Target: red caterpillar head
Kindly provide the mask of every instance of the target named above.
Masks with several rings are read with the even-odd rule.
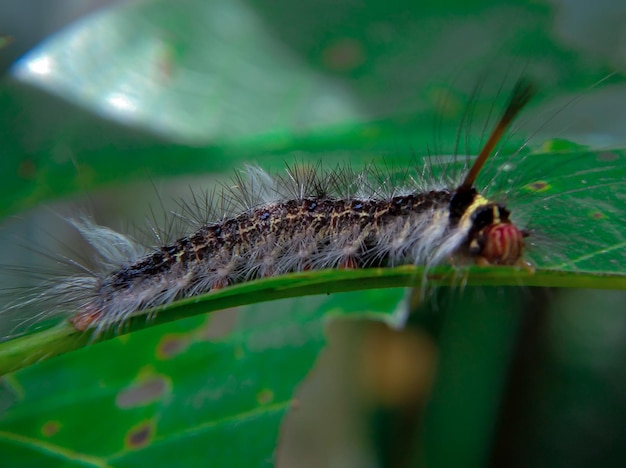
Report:
[[[502,265],[515,265],[520,263],[524,248],[524,238],[528,235],[509,220],[509,212],[502,205],[488,204],[476,210],[472,217],[472,229],[469,235],[469,251],[479,264]]]
[[[487,226],[480,235],[484,238],[484,245],[481,252],[478,255],[478,262],[482,263],[502,265],[514,265],[518,263],[523,252],[524,244],[523,238],[524,234],[514,225],[510,223],[500,223],[502,224]]]

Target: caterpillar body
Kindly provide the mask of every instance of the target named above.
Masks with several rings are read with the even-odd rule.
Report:
[[[128,237],[84,219],[72,222],[101,259],[102,270],[96,271],[82,267],[80,274],[50,281],[41,292],[23,302],[41,305],[53,313],[72,309],[76,311],[69,320],[77,330],[93,329],[98,333],[122,323],[137,311],[163,305],[179,298],[191,296],[252,279],[299,271],[332,268],[361,268],[407,264],[433,266],[447,262],[501,265],[523,265],[524,237],[528,234],[514,224],[506,207],[479,194],[474,185],[478,173],[511,122],[534,94],[534,86],[521,79],[515,86],[508,104],[484,147],[463,181],[455,186],[444,180],[436,187],[424,187],[420,180],[412,180],[414,186],[389,192],[383,186],[372,186],[367,174],[345,168],[326,178],[304,167],[287,167],[286,175],[274,179],[258,167],[248,167],[247,177],[236,177],[235,186],[224,191],[223,200],[236,201],[241,211],[212,222],[203,224],[194,232],[150,251]]]

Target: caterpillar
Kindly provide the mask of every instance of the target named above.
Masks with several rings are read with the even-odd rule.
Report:
[[[514,224],[505,205],[485,198],[473,187],[479,172],[512,121],[535,93],[532,82],[522,79],[516,83],[505,109],[484,146],[463,180],[455,185],[444,175],[434,186],[424,175],[413,177],[402,188],[386,182],[384,176],[372,179],[372,170],[354,171],[348,167],[339,168],[326,175],[305,166],[287,166],[285,174],[273,177],[258,167],[249,165],[245,175],[237,175],[232,186],[224,188],[210,204],[221,207],[211,222],[201,222],[195,231],[155,248],[146,248],[127,236],[93,222],[85,217],[70,221],[94,250],[98,268],[89,268],[72,259],[67,262],[79,270],[76,274],[47,280],[33,296],[20,300],[19,306],[36,305],[51,314],[76,310],[69,320],[78,331],[93,329],[97,333],[122,324],[137,311],[162,306],[182,297],[188,297],[253,279],[300,271],[333,268],[362,268],[411,264],[433,266],[448,262],[459,264],[473,262],[482,265],[523,265],[524,239],[529,233]]]
[[[514,265],[532,273],[534,265],[562,270],[609,272],[605,263],[586,260],[602,258],[604,252],[618,253],[624,237],[619,209],[625,196],[618,186],[623,185],[621,155],[609,151],[592,154],[598,167],[575,162],[588,156],[586,152],[551,154],[550,171],[561,170],[556,174],[545,174],[547,161],[538,153],[519,157],[519,151],[499,158],[497,147],[508,127],[536,92],[532,83],[521,78],[513,88],[509,100],[477,158],[437,156],[422,158],[395,168],[374,163],[359,171],[347,165],[329,169],[318,165],[288,164],[284,173],[271,174],[256,166],[249,166],[228,184],[213,192],[194,193],[163,225],[180,222],[180,228],[164,227],[156,218],[150,228],[156,239],[154,246],[93,222],[88,216],[70,218],[70,224],[91,247],[86,258],[75,253],[57,254],[44,244],[41,251],[56,262],[54,266],[45,270],[29,267],[5,269],[25,271],[27,278],[37,280],[34,286],[3,290],[12,302],[0,308],[0,316],[6,328],[12,320],[18,324],[5,339],[21,334],[26,325],[49,322],[48,318],[69,318],[69,326],[80,332],[90,330],[97,336],[109,330],[121,331],[130,318],[140,314],[150,318],[171,302],[246,281],[293,272],[334,268],[364,268],[414,264],[423,272],[422,287],[428,287],[427,271],[441,264]],[[497,171],[483,170],[486,161],[497,161]],[[591,200],[567,195],[580,192],[593,194]],[[482,174],[480,194],[475,185],[478,174]],[[611,255],[609,261],[616,264],[621,260]],[[572,199],[579,205],[571,212]],[[586,234],[576,232],[579,225]]]

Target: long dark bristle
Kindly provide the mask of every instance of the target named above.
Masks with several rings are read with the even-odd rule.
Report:
[[[481,169],[510,124],[517,115],[536,93],[536,88],[533,82],[526,78],[520,78],[517,82],[513,90],[506,108],[470,170],[463,181],[456,190],[459,191],[465,191],[472,188]]]

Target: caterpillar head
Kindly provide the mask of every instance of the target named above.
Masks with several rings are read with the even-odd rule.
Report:
[[[524,238],[528,235],[509,220],[509,212],[504,206],[496,204],[489,204],[478,209],[472,216],[472,229],[469,235],[469,252],[476,260],[477,264],[490,265],[515,265],[520,263],[524,248]]]

